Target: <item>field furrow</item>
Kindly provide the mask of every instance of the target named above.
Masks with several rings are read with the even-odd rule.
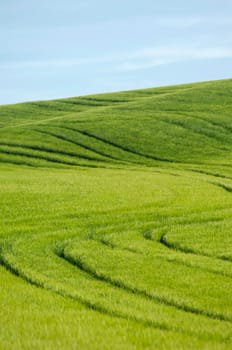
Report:
[[[123,92],[48,101],[40,101],[0,107],[0,326],[0,349],[24,350],[35,349],[100,349],[141,350],[145,349],[172,350],[178,349],[230,350],[232,340],[232,141],[232,94],[232,80]]]

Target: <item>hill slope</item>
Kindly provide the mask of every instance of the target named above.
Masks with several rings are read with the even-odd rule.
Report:
[[[231,297],[232,277],[232,237],[230,233],[232,222],[232,119],[232,80],[160,88],[20,104],[0,107],[0,214],[0,274],[1,278],[0,301],[0,344],[2,349],[154,349],[230,349],[232,337],[232,301]]]
[[[221,163],[231,159],[231,117],[232,95],[232,81],[195,84],[167,88],[140,90],[129,92],[91,96],[43,102],[35,102],[1,107],[0,129],[1,133],[1,156],[0,160],[10,162],[20,162],[36,166],[49,165],[54,162],[73,165],[94,163],[99,161],[110,163],[125,161],[153,165],[155,160],[183,163]]]

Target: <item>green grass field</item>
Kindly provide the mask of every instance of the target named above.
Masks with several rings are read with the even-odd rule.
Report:
[[[0,106],[0,343],[0,350],[59,349],[121,350],[142,349],[207,349],[211,350],[231,349],[232,337],[232,80],[219,81],[73,98]]]

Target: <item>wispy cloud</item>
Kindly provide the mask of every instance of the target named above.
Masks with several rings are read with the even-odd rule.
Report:
[[[232,58],[232,48],[219,48],[198,48],[194,49],[184,48],[167,48],[147,49],[139,51],[130,59],[126,59],[122,62],[117,65],[116,69],[120,71],[128,71],[149,69],[157,66],[170,64],[178,62],[183,62],[197,60]]]
[[[117,53],[89,58],[91,57],[81,58],[66,58],[58,60],[57,59],[43,60],[35,60],[12,62],[0,62],[0,69],[38,69],[38,70],[43,69],[71,68],[84,66],[90,66],[103,65],[113,70],[120,71],[128,71],[149,69],[156,66],[165,65],[179,62],[183,62],[197,60],[232,58],[232,48],[220,47],[196,48],[176,47],[160,47],[156,48],[145,48],[131,52]]]

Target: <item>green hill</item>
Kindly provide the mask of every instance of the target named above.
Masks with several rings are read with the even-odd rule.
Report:
[[[56,100],[42,101],[0,106],[0,326],[0,349],[202,349],[230,349],[232,338],[232,237],[231,233],[232,217],[232,80],[218,81]]]

